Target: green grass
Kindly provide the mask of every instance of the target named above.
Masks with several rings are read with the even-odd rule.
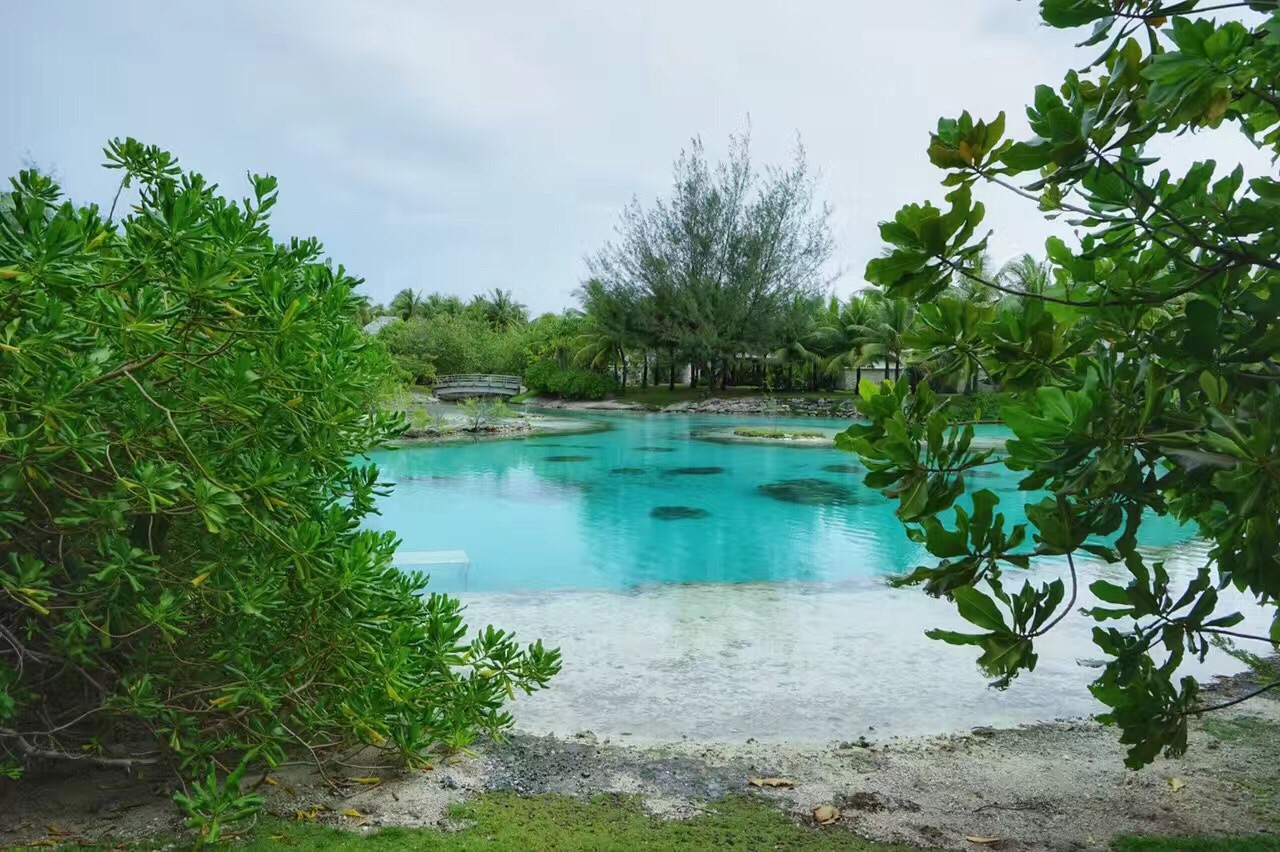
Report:
[[[604,795],[585,801],[556,796],[521,797],[508,793],[493,793],[452,808],[450,818],[471,823],[458,832],[447,833],[434,829],[387,828],[366,837],[343,829],[305,823],[274,823],[260,826],[246,847],[255,850],[274,850],[287,847],[326,850],[450,850],[456,852],[475,850],[616,850],[702,850],[730,848],[772,850],[870,850],[886,852],[908,848],[870,843],[855,836],[842,824],[826,827],[798,824],[770,803],[743,797],[732,797],[708,804],[703,812],[688,820],[666,820],[648,815],[635,798]]]
[[[905,852],[918,848],[870,842],[856,836],[847,822],[821,828],[783,813],[774,802],[751,796],[732,796],[701,806],[701,812],[689,819],[669,820],[646,814],[638,797],[599,795],[587,801],[561,796],[522,797],[508,792],[490,793],[452,807],[448,816],[462,827],[451,833],[434,828],[389,827],[368,834],[329,825],[269,818],[259,823],[248,836],[235,839],[227,848],[258,850],[300,849],[315,850],[406,850],[422,852],[471,852],[485,850],[628,852],[632,850],[705,850],[716,849],[872,852]],[[1280,839],[1268,836],[1246,837],[1118,837],[1110,847],[1116,852],[1266,852],[1280,849]],[[101,845],[76,848],[147,850],[189,847],[189,837],[156,837],[124,845],[102,840]]]
[[[807,438],[830,438],[827,433],[816,431],[792,430],[777,428],[739,428],[734,431],[735,436],[747,438],[784,439]]]
[[[1262,743],[1269,741],[1280,747],[1280,726],[1256,716],[1218,717],[1206,716],[1202,724],[1205,732],[1219,740],[1226,742],[1251,741]]]

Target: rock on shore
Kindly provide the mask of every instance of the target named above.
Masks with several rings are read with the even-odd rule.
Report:
[[[543,397],[529,399],[527,404],[533,407],[582,411],[639,411],[659,413],[742,415],[774,415],[788,417],[806,416],[811,417],[854,418],[858,416],[853,399],[845,397],[823,397],[819,398],[750,396],[746,397],[718,397],[680,402],[661,407],[623,400],[577,401]]]

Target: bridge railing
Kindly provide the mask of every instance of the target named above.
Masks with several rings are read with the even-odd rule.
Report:
[[[438,377],[435,386],[435,391],[438,396],[499,395],[514,395],[520,392],[522,381],[519,376],[487,374],[454,374]]]

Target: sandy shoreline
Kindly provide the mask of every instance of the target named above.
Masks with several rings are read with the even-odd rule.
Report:
[[[834,804],[843,814],[833,831],[852,832],[864,838],[935,848],[973,848],[966,835],[1003,838],[1001,849],[1105,849],[1115,834],[1252,834],[1275,829],[1270,814],[1275,794],[1275,765],[1280,752],[1280,701],[1262,697],[1193,722],[1188,755],[1178,760],[1162,759],[1138,772],[1125,769],[1116,731],[1089,721],[1055,722],[1002,730],[982,729],[936,736],[812,745],[672,743],[637,747],[601,740],[588,731],[564,738],[517,735],[502,743],[481,745],[475,755],[441,760],[429,771],[400,774],[349,758],[350,767],[337,767],[338,787],[325,786],[311,767],[295,763],[273,770],[274,785],[263,785],[271,811],[284,815],[321,808],[319,819],[353,828],[341,812],[354,807],[367,816],[356,830],[367,833],[384,826],[449,826],[449,805],[491,791],[588,797],[602,792],[636,795],[652,813],[678,819],[714,808],[717,799],[739,794],[763,797],[800,819],[818,804]],[[118,771],[89,768],[69,775],[36,774],[0,797],[0,845],[47,840],[48,825],[56,823],[64,841],[121,840],[179,831],[180,820],[164,784],[127,778]],[[1248,674],[1208,687],[1218,700],[1243,694],[1254,682]],[[763,791],[749,785],[750,777],[784,777],[792,786]],[[340,779],[372,774],[383,778],[375,787]]]
[[[454,443],[470,443],[479,441],[514,440],[559,435],[573,435],[588,434],[606,431],[611,427],[605,422],[568,418],[555,418],[536,415],[508,420],[491,428],[476,432],[460,430],[443,433],[434,433],[418,429],[410,428],[397,440],[389,442],[388,446],[398,447],[425,446]]]

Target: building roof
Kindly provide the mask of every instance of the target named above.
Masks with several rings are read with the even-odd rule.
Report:
[[[379,316],[374,319],[363,327],[362,331],[366,334],[371,335],[376,335],[389,325],[400,320],[397,316]]]

